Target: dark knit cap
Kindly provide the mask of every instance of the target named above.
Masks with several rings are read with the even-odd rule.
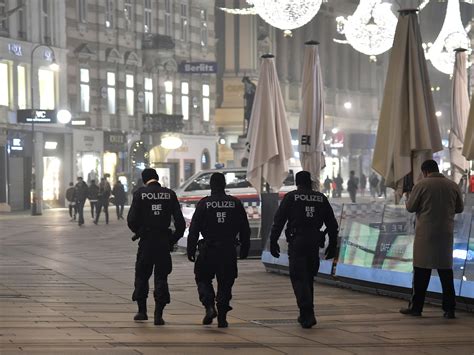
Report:
[[[301,171],[297,173],[295,178],[296,186],[298,186],[311,187],[312,184],[311,175],[308,171]]]
[[[154,179],[158,180],[159,178],[157,173],[155,169],[149,168],[147,168],[143,170],[141,175],[142,177],[143,183],[145,184],[150,180]]]
[[[210,179],[210,184],[211,190],[224,190],[226,185],[225,177],[224,174],[220,173],[213,173]]]

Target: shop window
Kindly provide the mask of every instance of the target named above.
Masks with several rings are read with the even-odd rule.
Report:
[[[114,182],[116,181],[116,173],[118,162],[118,154],[114,152],[104,152],[103,157],[103,168],[104,174],[109,174],[109,182],[113,183]]]
[[[188,40],[188,29],[189,25],[188,12],[188,5],[186,4],[181,4],[181,8],[180,29],[180,39],[185,42],[189,41]]]
[[[90,84],[89,69],[81,68],[80,71],[80,104],[81,112],[90,112]]]
[[[84,23],[88,22],[87,21],[87,0],[78,0],[78,16],[79,22]]]
[[[133,26],[133,14],[132,1],[130,0],[125,0],[124,5],[124,9],[125,29],[127,30],[131,30]]]
[[[183,118],[183,120],[189,120],[189,83],[187,82],[182,82],[181,85],[181,106]]]
[[[27,93],[26,74],[26,70],[25,66],[21,65],[17,66],[17,100],[18,108],[21,109],[26,109],[27,105]]]
[[[153,97],[153,83],[152,78],[148,77],[145,77],[144,82],[145,96],[144,100],[145,108],[145,113],[149,114],[153,114],[154,113],[154,109],[153,104],[154,106]]]
[[[114,12],[114,0],[106,0],[105,19],[105,27],[109,29],[110,29],[113,27],[114,17],[113,10]]]
[[[203,120],[207,122],[210,120],[210,86],[207,84],[203,84],[202,87],[202,104],[203,116]]]
[[[43,199],[46,201],[55,201],[59,200],[60,189],[61,185],[60,179],[61,169],[61,162],[60,158],[52,156],[43,157],[43,163],[44,171],[42,184],[43,186]]]
[[[208,150],[206,149],[202,152],[201,157],[201,169],[204,170],[210,169],[210,155]]]
[[[165,0],[165,11],[164,15],[165,21],[165,35],[170,36],[172,36],[172,7],[171,0]]]
[[[164,82],[165,90],[165,104],[166,114],[170,114],[169,115],[173,114],[173,82],[169,80],[168,80]]]
[[[10,85],[9,80],[10,75],[9,74],[9,68],[8,63],[2,62],[0,62],[0,106],[9,106],[10,100],[9,89]]]
[[[107,72],[107,89],[108,109],[108,113],[111,114],[116,114],[116,80],[115,73],[111,72]]]
[[[201,23],[201,30],[200,34],[201,38],[200,42],[202,47],[207,47],[208,45],[208,31],[207,14],[207,10],[202,10],[200,11]]]
[[[56,81],[55,78],[55,74],[52,70],[46,69],[38,69],[39,91],[39,96],[40,100],[39,104],[41,109],[46,109],[55,110],[55,102],[56,94],[55,85]]]
[[[147,33],[151,33],[152,29],[152,4],[151,0],[145,0],[144,5],[144,32]]]
[[[126,105],[127,113],[130,117],[134,115],[134,102],[135,98],[134,91],[134,75],[128,74],[126,74]]]

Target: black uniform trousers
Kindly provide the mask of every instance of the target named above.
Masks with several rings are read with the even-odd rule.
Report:
[[[83,211],[84,213],[84,208],[85,200],[77,200],[76,203],[76,209],[78,216],[78,224],[80,225],[84,224],[84,216]]]
[[[95,216],[96,211],[97,213],[98,205],[98,201],[96,200],[90,200],[91,215],[94,220]]]
[[[95,221],[97,223],[99,219],[102,209],[103,207],[104,211],[106,224],[108,224],[109,220],[109,216],[108,209],[109,205],[108,201],[103,201],[99,200],[97,203],[97,207]]]
[[[423,311],[424,302],[431,275],[432,269],[429,269],[414,267],[413,282],[413,292],[410,306],[414,311],[421,312]],[[442,309],[446,312],[455,310],[455,293],[453,277],[453,269],[438,269],[438,273],[441,282],[443,295],[442,298]]]
[[[154,295],[155,303],[163,307],[170,302],[170,296],[167,278],[172,270],[172,262],[169,247],[169,243],[166,235],[166,242],[163,237],[163,241],[158,240],[144,239],[140,238],[135,269],[135,280],[134,285],[135,287],[132,298],[133,301],[141,301],[147,299],[149,291],[149,280],[152,274],[154,274]]]
[[[117,219],[119,219],[123,218],[124,204],[122,203],[115,203],[116,209]]]
[[[212,246],[200,246],[200,252],[196,261],[194,270],[195,274],[195,278],[201,303],[206,307],[216,304],[219,311],[224,312],[231,310],[230,301],[232,298],[232,288],[237,276],[237,258],[235,244],[230,242],[228,245]],[[215,276],[217,280],[217,297],[213,285],[213,280]]]
[[[298,306],[301,312],[312,312],[314,308],[314,277],[318,274],[320,262],[319,259],[319,250],[318,246],[308,246],[301,245],[299,246],[294,243],[290,242],[288,251],[289,255],[289,266],[290,278]]]

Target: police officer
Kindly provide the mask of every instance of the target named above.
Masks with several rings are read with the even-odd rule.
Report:
[[[148,281],[154,271],[154,296],[155,302],[154,325],[163,325],[164,321],[162,317],[163,309],[170,301],[170,297],[167,279],[172,270],[172,262],[170,252],[173,246],[183,235],[185,228],[185,222],[176,195],[172,190],[162,187],[158,181],[158,175],[154,169],[144,169],[142,173],[142,179],[145,185],[136,191],[127,217],[128,226],[130,230],[140,237],[135,270],[135,287],[132,298],[138,305],[138,313],[134,316],[135,321],[147,320],[147,298],[149,290],[149,285]],[[171,217],[173,217],[175,229],[173,234],[170,229]]]
[[[199,243],[199,254],[195,263],[194,273],[200,300],[206,310],[202,323],[206,325],[211,323],[217,315],[219,329],[228,327],[226,315],[232,308],[229,303],[232,297],[232,287],[237,276],[237,234],[239,234],[240,250],[240,259],[247,259],[250,243],[250,229],[246,212],[240,200],[225,193],[226,180],[222,173],[214,173],[210,178],[211,195],[200,200],[196,207],[189,230],[187,249],[188,260],[194,262],[200,232],[204,238]],[[217,281],[217,298],[213,287],[212,280],[216,275]],[[217,303],[217,312],[214,304]]]
[[[338,232],[338,225],[331,207],[326,196],[319,192],[313,191],[310,172],[302,171],[296,174],[296,180],[297,190],[287,193],[283,199],[276,213],[270,236],[270,250],[273,257],[279,258],[280,249],[278,243],[279,237],[287,221],[287,228],[285,232],[289,246],[288,250],[290,277],[300,312],[298,321],[303,328],[310,328],[316,324],[316,319],[314,314],[313,293],[314,295],[313,283],[319,269],[319,246],[324,244],[324,234],[320,230],[324,222],[329,236],[329,244],[325,252],[326,259],[335,258]]]

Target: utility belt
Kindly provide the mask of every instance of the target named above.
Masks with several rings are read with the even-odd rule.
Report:
[[[237,239],[229,240],[218,240],[200,239],[198,242],[198,250],[201,252],[207,249],[229,248],[234,248],[240,245],[240,244]]]
[[[288,243],[290,243],[294,241],[298,235],[300,236],[311,235],[309,236],[315,235],[320,245],[324,246],[325,240],[325,236],[327,233],[327,229],[326,229],[322,231],[316,230],[313,228],[287,228],[285,231],[285,235]]]
[[[132,236],[132,241],[136,241],[138,239],[144,240],[151,239],[149,236],[153,233],[154,234],[166,235],[169,239],[172,235],[172,230],[169,228],[161,228],[144,227],[140,228],[139,232]]]

